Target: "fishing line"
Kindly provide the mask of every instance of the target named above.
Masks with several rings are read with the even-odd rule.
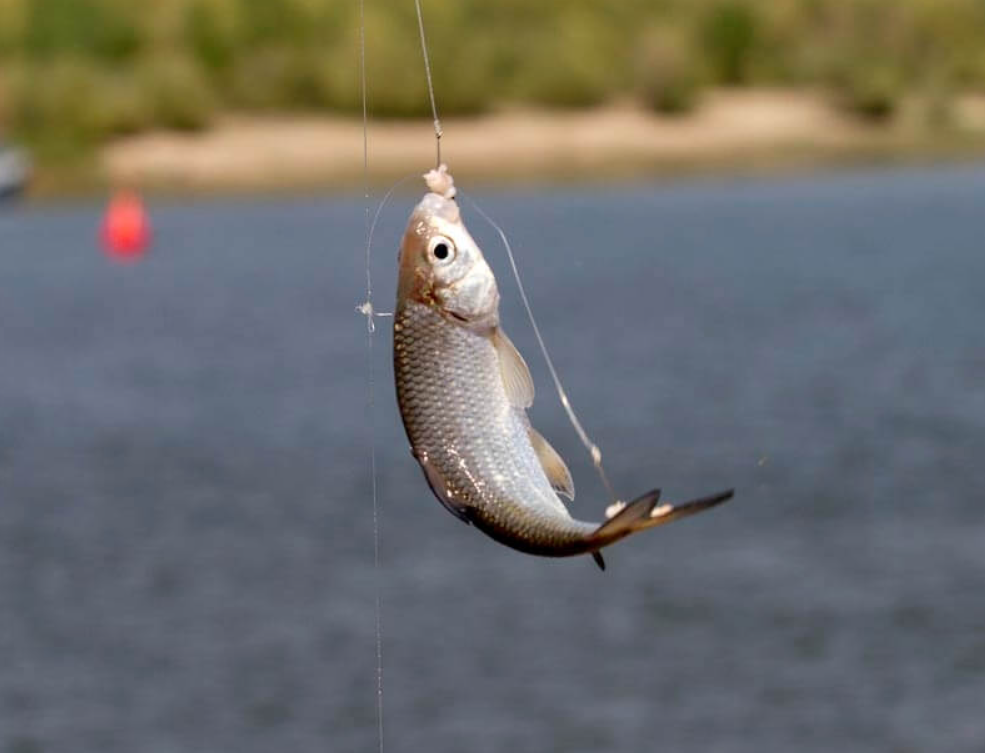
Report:
[[[368,160],[368,120],[364,0],[359,1],[360,26],[359,33],[359,49],[360,83],[363,125],[363,163],[364,217],[366,240],[366,300],[364,306],[367,316],[367,407],[370,441],[370,458],[374,545],[376,674],[376,709],[379,753],[384,753],[384,707],[383,662],[382,591],[382,582],[380,566],[380,532],[377,477],[374,378],[373,358],[375,326],[373,316],[372,292],[371,253],[372,230],[375,223],[370,224],[370,202]]]
[[[430,62],[425,33],[422,9],[420,0],[415,0],[415,7],[417,16],[421,47],[423,56],[430,104],[432,112],[436,143],[436,160],[435,167],[439,168],[441,164],[441,138],[443,133],[437,110],[432,77]]]
[[[370,222],[370,201],[368,171],[368,119],[366,115],[365,88],[365,78],[363,78],[364,146],[364,209],[366,242],[365,251],[366,273],[366,301],[355,309],[367,318],[367,406],[370,442],[371,483],[374,541],[375,617],[376,649],[376,683],[379,753],[384,753],[384,716],[382,597],[382,578],[380,564],[380,515],[378,498],[376,451],[375,398],[374,392],[375,378],[373,363],[374,350],[375,318],[393,316],[388,312],[376,312],[372,302],[372,282],[371,261],[373,241],[377,225],[383,210],[398,187],[417,174],[410,174],[401,178],[388,189],[379,203]],[[364,63],[364,41],[361,32],[361,63]],[[361,12],[364,0],[360,0]]]
[[[618,502],[620,498],[615,492],[603,467],[601,450],[590,438],[578,418],[565,391],[535,319],[521,279],[509,241],[503,229],[470,197],[465,197],[469,203],[478,213],[497,233],[506,250],[508,259],[528,318],[551,376],[560,400],[576,433],[591,457],[594,465],[613,502]]]
[[[605,487],[614,501],[619,501],[603,467],[601,450],[590,438],[575,413],[558,375],[538,327],[521,281],[519,273],[507,236],[497,223],[490,218],[473,200],[469,199],[470,203],[478,212],[497,232],[506,249],[513,274],[528,317],[549,370],[561,403],[565,410],[574,429],[590,455],[594,465]],[[434,125],[436,145],[436,168],[441,169],[441,138],[443,134],[437,110],[430,62],[426,39],[421,0],[414,0],[428,90]]]
[[[386,206],[397,188],[410,179],[420,177],[415,172],[402,177],[388,189],[379,203],[373,215],[372,223],[368,225],[366,248],[366,254],[367,266],[369,266],[373,242],[377,225],[383,210]],[[366,302],[356,307],[356,311],[368,317],[368,327],[371,332],[375,332],[375,323],[372,317],[393,317],[393,312],[376,312],[368,295]],[[368,204],[365,210],[368,224],[369,210]],[[367,270],[367,280],[370,280],[369,274]],[[369,197],[367,193],[367,203]]]

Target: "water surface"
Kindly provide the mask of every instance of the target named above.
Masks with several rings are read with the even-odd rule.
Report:
[[[448,515],[431,496],[407,449],[393,399],[387,321],[381,321],[375,352],[387,751],[450,753],[651,751],[735,753],[861,751],[980,751],[985,743],[985,472],[985,171],[975,168],[755,182],[742,181],[481,195],[482,205],[510,231],[540,323],[583,422],[603,449],[611,478],[627,497],[660,485],[675,500],[735,485],[736,500],[709,514],[632,539],[609,551],[606,574],[588,560],[533,559],[498,546]],[[143,264],[109,264],[95,248],[98,205],[21,206],[0,214],[0,752],[376,751],[373,526],[368,460],[365,324],[352,309],[363,300],[362,205],[345,199],[282,198],[154,203],[157,246]],[[531,419],[568,459],[578,486],[575,514],[597,518],[607,500],[551,391],[494,235],[467,214],[501,280],[506,327],[534,369],[539,395]],[[377,307],[386,311],[393,292],[396,243],[413,199],[405,196],[384,214],[375,251]]]

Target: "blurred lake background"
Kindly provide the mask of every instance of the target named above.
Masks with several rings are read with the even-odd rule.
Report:
[[[623,495],[660,485],[675,500],[735,485],[737,498],[722,509],[617,545],[603,574],[587,558],[551,561],[506,550],[448,515],[432,497],[407,449],[392,393],[388,320],[380,320],[375,352],[387,749],[395,751],[832,751],[980,751],[985,734],[984,474],[985,167],[763,181],[736,180],[482,193],[481,205],[509,229],[534,306],[576,407],[606,455],[609,472]],[[376,750],[373,540],[365,373],[366,324],[353,308],[363,300],[363,204],[351,199],[252,197],[154,203],[158,243],[145,260],[129,267],[104,261],[91,242],[102,207],[92,202],[38,205],[0,214],[0,738],[5,752]],[[505,325],[531,363],[540,393],[531,418],[569,460],[578,486],[577,516],[599,516],[605,496],[552,393],[495,237],[466,206],[466,216],[502,282]],[[397,240],[416,196],[400,195],[381,218],[374,255],[378,309],[390,310]]]
[[[633,0],[618,3],[424,0],[446,156],[460,186],[509,232],[539,322],[570,395],[622,496],[660,486],[672,501],[735,486],[736,500],[712,512],[609,549],[605,574],[588,559],[543,560],[505,549],[454,519],[435,501],[409,453],[393,397],[389,321],[379,318],[374,355],[381,554],[375,575],[366,371],[365,222],[358,67],[359,4],[311,0],[0,0],[0,159],[34,167],[25,198],[0,201],[0,753],[377,751],[375,605],[377,583],[383,602],[386,751],[677,753],[979,753],[985,749],[985,471],[985,4],[972,0]],[[429,168],[434,147],[412,1],[366,2],[371,206],[397,177]],[[531,365],[539,395],[531,419],[569,462],[577,485],[576,517],[599,518],[608,500],[552,391],[496,237],[465,201],[462,211],[500,280],[504,325]],[[424,183],[406,181],[381,215],[372,254],[376,308],[391,310],[399,236]],[[108,193],[144,198],[154,241],[126,265],[99,250]]]

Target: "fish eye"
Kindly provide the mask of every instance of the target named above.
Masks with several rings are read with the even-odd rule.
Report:
[[[454,243],[446,237],[442,236],[435,236],[430,240],[428,248],[429,254],[437,264],[446,263],[454,258],[456,251]]]

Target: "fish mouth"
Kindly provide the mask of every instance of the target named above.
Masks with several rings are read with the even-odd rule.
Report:
[[[436,193],[427,193],[416,207],[415,213],[421,215],[422,219],[429,220],[433,218],[438,218],[452,224],[460,224],[461,220],[460,210],[454,199],[448,199]]]

